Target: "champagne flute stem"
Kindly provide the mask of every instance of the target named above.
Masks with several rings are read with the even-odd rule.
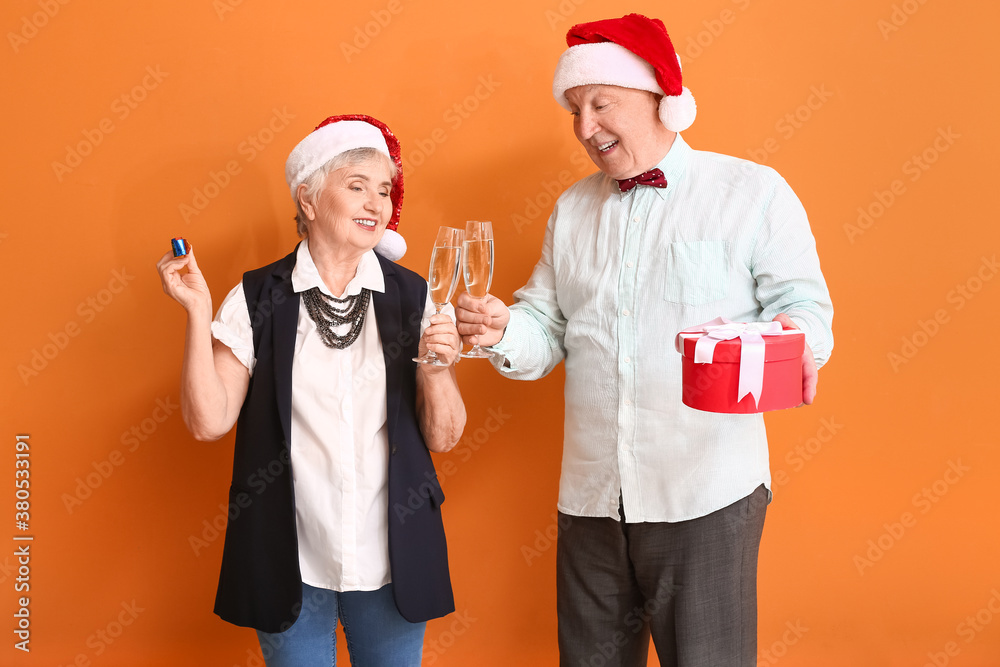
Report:
[[[431,350],[428,344],[428,348],[425,357],[430,360],[429,363],[432,363],[438,361],[438,357],[435,351]],[[443,306],[435,303],[435,315],[440,314]]]
[[[477,342],[474,346],[472,351],[476,353],[481,353],[482,349],[479,343]],[[481,303],[485,304],[486,300],[485,296],[478,299]]]
[[[461,355],[467,358],[489,358],[492,354],[484,350],[478,342],[467,352]],[[477,300],[485,303],[487,297],[477,297]]]

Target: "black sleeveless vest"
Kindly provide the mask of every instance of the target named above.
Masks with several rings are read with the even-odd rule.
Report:
[[[273,633],[284,631],[296,621],[302,606],[290,454],[290,432],[292,361],[300,297],[292,291],[291,277],[296,251],[281,260],[245,274],[242,281],[253,331],[256,364],[237,423],[232,483],[229,494],[229,513],[215,613],[228,622]],[[419,328],[428,286],[421,276],[377,255],[385,278],[385,293],[371,292],[386,367],[388,443],[389,559],[396,605],[402,616],[412,623],[439,617],[455,611],[440,505],[445,499],[421,433],[416,412],[416,364],[410,360],[418,352]]]

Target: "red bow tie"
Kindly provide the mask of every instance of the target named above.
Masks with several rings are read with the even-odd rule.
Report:
[[[619,188],[622,193],[629,191],[637,185],[647,185],[659,188],[667,188],[667,182],[661,170],[656,168],[638,176],[617,181]]]

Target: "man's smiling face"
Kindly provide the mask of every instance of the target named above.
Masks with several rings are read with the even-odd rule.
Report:
[[[574,132],[592,160],[601,171],[615,179],[624,179],[638,175],[651,168],[660,161],[669,149],[675,135],[664,127],[658,116],[659,97],[652,92],[609,85],[594,85],[572,87],[565,92],[574,120]]]

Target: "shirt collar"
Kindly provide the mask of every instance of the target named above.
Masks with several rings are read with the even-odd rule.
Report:
[[[318,286],[322,292],[329,296],[340,298],[359,294],[363,288],[379,292],[385,292],[385,283],[380,264],[373,250],[366,251],[361,257],[354,277],[348,284],[344,295],[333,295],[323,281],[309,251],[308,239],[304,239],[300,244],[296,254],[296,262],[291,275],[293,291],[297,293],[305,291]]]
[[[677,187],[687,167],[692,151],[690,147],[683,139],[680,133],[677,133],[668,152],[661,161],[654,166],[662,171],[667,182],[667,188],[645,187],[644,190],[652,190],[661,200],[665,200]],[[621,193],[615,180],[611,178],[611,187],[623,199],[639,189],[639,185],[627,192]]]

